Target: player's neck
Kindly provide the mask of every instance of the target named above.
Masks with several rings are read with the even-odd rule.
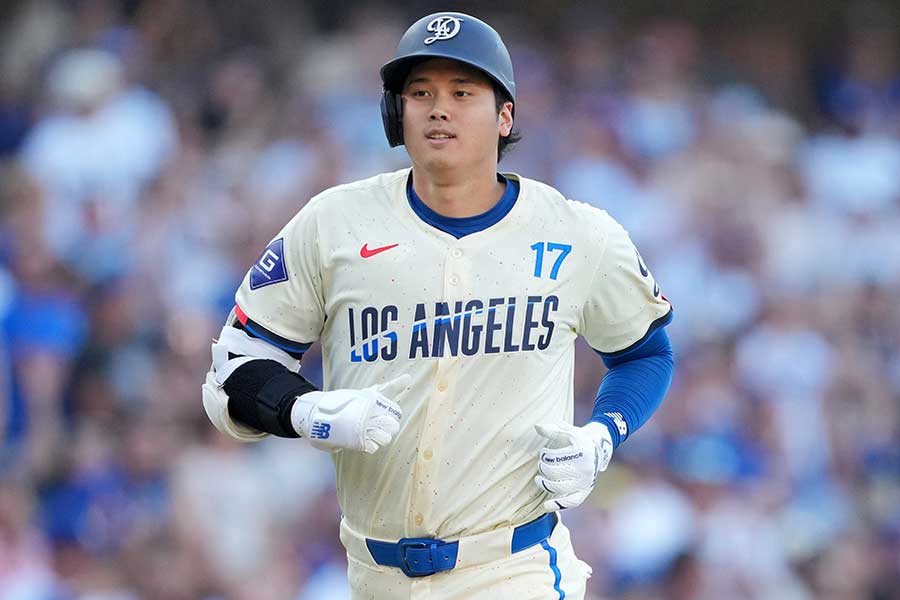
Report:
[[[453,218],[469,217],[484,213],[496,205],[505,191],[505,186],[497,180],[496,170],[492,168],[474,176],[465,177],[454,174],[444,174],[437,176],[419,170],[413,167],[413,187],[417,196],[431,209],[441,215]]]

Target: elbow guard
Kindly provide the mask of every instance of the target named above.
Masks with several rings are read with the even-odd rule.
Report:
[[[218,339],[212,345],[213,364],[202,387],[203,405],[210,420],[217,429],[235,439],[242,441],[256,441],[270,434],[234,420],[229,412],[229,397],[224,388],[226,380],[237,369],[248,362],[261,359],[273,360],[295,373],[299,370],[300,362],[283,351],[261,340],[251,337],[245,332],[227,324],[223,328]]]
[[[203,405],[209,419],[219,431],[235,439],[245,442],[257,441],[269,435],[233,420],[230,416],[228,410],[228,397],[223,388],[217,381],[215,371],[211,370],[207,373],[206,380],[202,387],[202,395]]]

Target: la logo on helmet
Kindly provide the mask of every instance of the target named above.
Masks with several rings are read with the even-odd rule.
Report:
[[[424,44],[429,45],[436,41],[450,39],[457,35],[460,30],[462,19],[451,16],[443,15],[435,18],[428,23],[427,27],[427,31],[434,33],[434,35],[425,39]]]

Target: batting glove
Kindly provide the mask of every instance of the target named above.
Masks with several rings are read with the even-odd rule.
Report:
[[[607,427],[600,423],[592,422],[580,428],[569,424],[535,424],[537,433],[548,439],[548,444],[540,450],[538,470],[540,474],[535,477],[535,484],[550,495],[543,505],[546,510],[551,511],[578,506],[587,498],[595,486],[598,473],[606,470],[612,456],[613,444]]]
[[[409,387],[411,378],[407,373],[388,382],[360,390],[345,389],[309,392],[298,397],[291,410],[291,423],[298,435],[309,438],[314,446],[323,450],[347,449],[371,453],[388,444],[399,431],[403,411],[392,399]]]

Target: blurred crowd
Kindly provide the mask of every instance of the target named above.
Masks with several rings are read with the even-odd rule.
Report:
[[[308,198],[329,186],[408,165],[404,150],[387,148],[379,115],[379,70],[409,22],[442,6],[419,2],[410,13],[381,3],[36,0],[3,4],[0,16],[0,600],[347,599],[330,459],[303,443],[281,439],[240,446],[212,429],[199,398],[211,346],[249,264]],[[524,136],[500,168],[548,182],[570,196],[605,208],[628,229],[677,312],[669,329],[678,362],[673,388],[655,417],[621,448],[586,505],[564,514],[579,555],[594,567],[588,599],[883,600],[900,597],[900,311],[893,303],[900,295],[900,16],[896,4],[846,3],[830,23],[806,28],[772,15],[746,20],[705,22],[653,15],[627,21],[572,3],[552,17],[465,6],[498,28],[510,47],[518,79],[517,128]],[[577,421],[587,419],[604,366],[581,345],[576,372]],[[303,360],[306,376],[322,381],[316,347]]]

